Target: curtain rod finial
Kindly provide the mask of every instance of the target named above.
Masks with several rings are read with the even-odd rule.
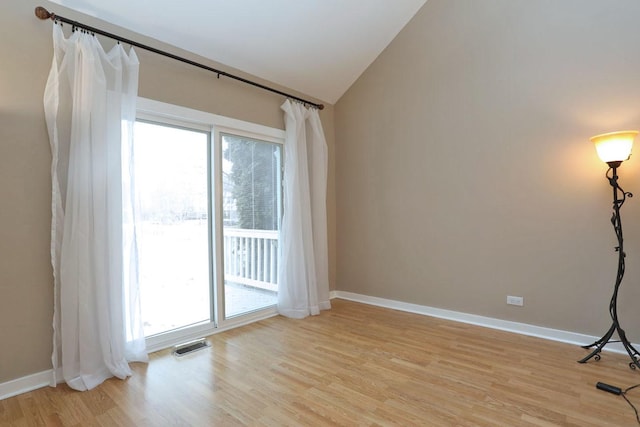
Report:
[[[49,12],[48,10],[41,6],[39,6],[35,8],[35,14],[39,19],[44,20],[52,18],[56,15],[54,14]]]

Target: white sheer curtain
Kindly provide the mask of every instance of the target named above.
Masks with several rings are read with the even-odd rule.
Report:
[[[281,259],[279,275],[278,310],[284,316],[298,318],[319,314],[319,310],[330,309],[329,295],[326,196],[328,157],[326,143],[318,111],[288,100],[282,105],[285,121],[284,167],[284,211],[281,232]]]
[[[134,216],[129,176],[130,159],[138,80],[138,60],[133,50],[128,55],[119,43],[107,53],[94,36],[76,30],[67,40],[59,25],[53,25],[54,56],[44,96],[44,106],[52,153],[52,239],[51,248],[55,293],[53,326],[54,330],[52,359],[55,377],[52,385],[63,380],[71,387],[78,390],[92,389],[111,376],[124,378],[132,374],[127,361],[143,361],[147,359],[139,311]]]

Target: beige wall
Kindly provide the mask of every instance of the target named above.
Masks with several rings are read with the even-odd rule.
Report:
[[[169,48],[157,42],[114,28],[42,0],[10,0],[4,2],[0,16],[0,168],[0,329],[0,383],[50,369],[53,290],[49,253],[50,237],[50,151],[43,114],[42,97],[52,57],[51,23],[37,20],[33,12],[36,6],[41,5],[61,15],[103,28],[160,48]],[[219,80],[211,73],[139,50],[141,66],[139,95],[145,97],[283,129],[282,113],[279,108],[283,101],[282,97],[223,78]],[[330,169],[328,203],[331,284],[335,282],[335,196],[333,106],[328,106],[321,114],[330,153]],[[210,63],[231,72],[230,68]],[[189,55],[175,50],[177,54]]]
[[[611,192],[604,175],[607,166],[599,161],[588,138],[596,133],[640,128],[640,3],[636,0],[429,0],[404,30],[336,104],[337,288],[341,290],[599,336],[610,326],[607,309],[616,270],[615,237],[609,220],[611,212]],[[633,198],[622,208],[628,269],[621,292],[620,316],[630,338],[640,343],[640,200]],[[620,168],[622,187],[640,193],[640,154]],[[506,295],[524,296],[524,308],[505,305]]]

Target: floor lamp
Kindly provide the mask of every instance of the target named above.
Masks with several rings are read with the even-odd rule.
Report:
[[[623,278],[625,269],[625,254],[623,248],[623,236],[620,213],[620,209],[627,197],[632,197],[631,193],[624,191],[618,184],[617,168],[630,157],[633,141],[639,131],[621,131],[591,137],[600,159],[609,165],[606,176],[613,190],[613,213],[611,220],[619,244],[615,249],[618,254],[618,268],[612,297],[610,301],[609,308],[612,324],[609,329],[600,339],[589,345],[582,347],[586,349],[595,348],[591,353],[578,362],[585,363],[592,358],[600,361],[600,352],[609,342],[620,342],[624,347],[632,360],[628,365],[633,369],[640,368],[640,354],[629,341],[619,322],[617,308],[617,303],[619,288]],[[618,334],[619,340],[611,341],[614,332]]]

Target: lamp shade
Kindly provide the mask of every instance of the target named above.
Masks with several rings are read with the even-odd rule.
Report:
[[[594,143],[598,155],[602,161],[607,163],[614,162],[621,162],[626,160],[630,157],[634,139],[639,132],[637,131],[619,131],[599,135],[591,137],[590,140]]]

